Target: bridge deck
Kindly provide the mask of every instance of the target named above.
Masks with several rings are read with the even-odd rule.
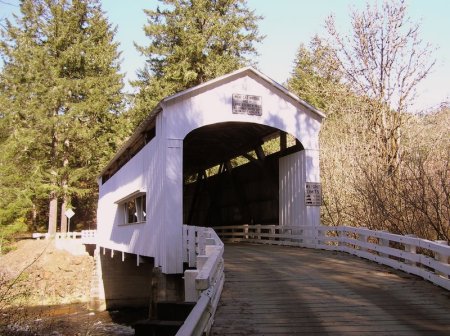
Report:
[[[297,334],[316,335],[450,335],[450,293],[414,276],[343,253],[308,249],[263,245],[239,244],[228,244],[225,248],[225,270],[226,280],[211,335],[292,335]]]

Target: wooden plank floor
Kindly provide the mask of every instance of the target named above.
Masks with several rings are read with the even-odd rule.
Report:
[[[241,244],[226,244],[225,249],[225,271],[226,281],[212,330],[212,335],[406,335],[450,335],[450,292],[435,286],[417,277],[343,253],[280,246]]]

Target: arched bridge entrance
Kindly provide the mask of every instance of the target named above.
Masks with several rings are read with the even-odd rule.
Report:
[[[279,212],[280,178],[279,163],[281,158],[304,150],[302,144],[293,136],[285,132],[269,126],[246,122],[225,122],[198,128],[188,134],[184,140],[183,172],[184,180],[183,200],[184,214],[184,224],[211,227],[227,225],[254,224],[279,224]]]

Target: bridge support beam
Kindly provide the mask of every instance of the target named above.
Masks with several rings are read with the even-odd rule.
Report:
[[[149,307],[149,317],[156,316],[156,303],[163,301],[183,301],[184,297],[184,286],[182,274],[164,274],[160,267],[154,267],[154,259],[137,255],[105,249],[101,252],[98,246],[94,253],[94,269],[91,284],[91,294],[89,305],[89,309],[99,311],[122,308],[139,307]]]
[[[160,267],[155,267],[152,272],[151,289],[151,296],[149,300],[149,318],[155,318],[158,316],[157,311],[157,303],[166,301],[173,302],[182,302],[184,298],[184,282],[181,275],[177,274],[164,274]]]

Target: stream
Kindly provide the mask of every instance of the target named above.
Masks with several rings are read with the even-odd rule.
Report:
[[[126,336],[134,335],[134,330],[131,326],[138,321],[144,319],[148,316],[148,309],[128,309],[98,312],[94,312],[87,309],[86,304],[81,303],[79,304],[73,304],[54,306],[46,306],[19,308],[14,308],[7,310],[0,311],[0,335],[5,336],[92,336],[104,336],[108,335],[117,336],[121,335]]]

